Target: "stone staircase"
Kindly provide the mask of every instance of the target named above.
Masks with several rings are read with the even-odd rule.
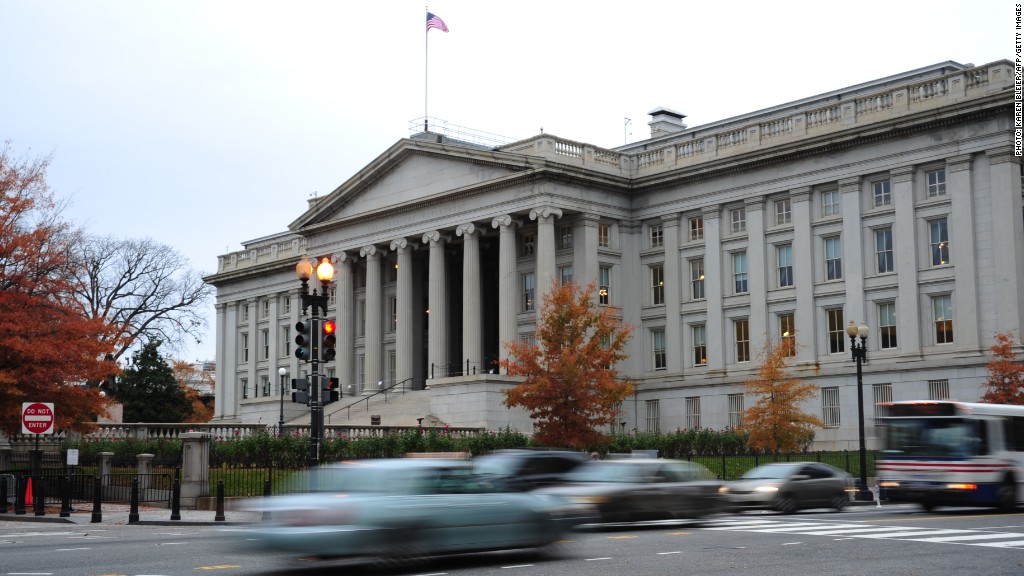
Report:
[[[430,390],[412,390],[401,392],[359,397],[343,397],[337,402],[324,407],[324,424],[328,426],[371,426],[371,416],[380,416],[379,426],[418,426],[417,418],[422,418],[422,427],[442,426],[446,424],[430,414]],[[310,418],[308,413],[286,422],[287,425],[308,425]]]

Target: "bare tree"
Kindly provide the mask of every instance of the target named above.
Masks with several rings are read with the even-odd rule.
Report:
[[[119,239],[112,237],[87,236],[83,240],[75,254],[81,263],[75,297],[85,317],[104,318],[114,329],[112,338],[115,342],[114,358],[121,358],[135,343],[160,340],[172,349],[180,349],[189,337],[200,343],[206,323],[200,309],[213,294],[213,288],[203,282],[201,274],[190,269],[188,259],[170,247],[148,239]]]

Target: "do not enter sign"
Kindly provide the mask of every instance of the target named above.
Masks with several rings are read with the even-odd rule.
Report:
[[[22,433],[27,434],[52,434],[54,431],[54,409],[52,403],[29,402],[23,403],[22,424]]]

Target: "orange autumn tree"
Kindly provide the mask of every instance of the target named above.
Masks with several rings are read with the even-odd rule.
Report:
[[[60,210],[48,188],[45,176],[50,158],[22,159],[13,157],[7,144],[0,148],[0,430],[9,435],[20,433],[22,402],[51,402],[55,404],[56,430],[89,430],[96,415],[105,414],[108,401],[95,388],[89,389],[82,385],[85,381],[102,381],[118,371],[116,365],[102,359],[113,347],[103,342],[109,327],[101,320],[84,319],[69,303],[72,299],[74,271],[71,256],[78,234],[59,218]]]
[[[753,406],[744,411],[743,428],[749,435],[748,444],[751,449],[766,451],[775,454],[800,451],[802,445],[814,438],[814,427],[824,427],[823,423],[818,417],[802,412],[799,407],[801,403],[817,396],[817,385],[793,378],[789,371],[789,364],[793,355],[793,341],[787,338],[774,348],[767,342],[759,355],[761,363],[756,376],[745,382],[745,394],[759,398]]]
[[[500,363],[510,376],[524,376],[523,382],[505,391],[505,406],[522,407],[529,411],[536,428],[535,441],[543,445],[586,449],[604,440],[604,435],[597,428],[615,423],[620,403],[635,392],[633,383],[620,378],[613,366],[627,356],[622,352],[632,332],[632,327],[621,323],[614,315],[612,308],[597,305],[596,299],[596,283],[592,282],[584,289],[573,283],[560,285],[556,282],[543,298],[535,341],[504,342],[510,357]]]
[[[195,364],[183,361],[174,361],[172,368],[174,377],[190,402],[192,407],[192,415],[185,420],[194,423],[208,422],[213,417],[213,408],[203,401],[199,388],[207,388],[212,392],[215,388],[215,382],[211,372],[199,369]]]
[[[987,365],[989,377],[985,384],[986,390],[980,401],[986,403],[1024,405],[1024,362],[1017,359],[1017,354],[1015,350],[1017,346],[1012,333],[1006,332],[994,334],[995,344],[990,348],[993,356]]]

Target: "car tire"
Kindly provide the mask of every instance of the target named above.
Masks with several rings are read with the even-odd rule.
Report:
[[[380,569],[406,568],[423,563],[427,556],[425,547],[422,543],[422,537],[417,529],[398,530],[395,542],[401,543],[398,549],[386,555],[376,557],[373,561],[373,567]]]
[[[1002,513],[1011,513],[1015,512],[1017,506],[1016,499],[1016,486],[1012,479],[1007,479],[997,488],[996,497],[996,506],[998,511]]]
[[[850,500],[848,495],[844,492],[833,497],[831,502],[832,508],[840,512],[844,510],[849,504]]]
[[[935,502],[925,500],[919,503],[923,510],[927,512],[931,512],[935,510],[936,506]]]
[[[791,494],[784,494],[777,497],[774,504],[774,509],[783,514],[792,514],[796,512],[798,508],[797,500]]]

